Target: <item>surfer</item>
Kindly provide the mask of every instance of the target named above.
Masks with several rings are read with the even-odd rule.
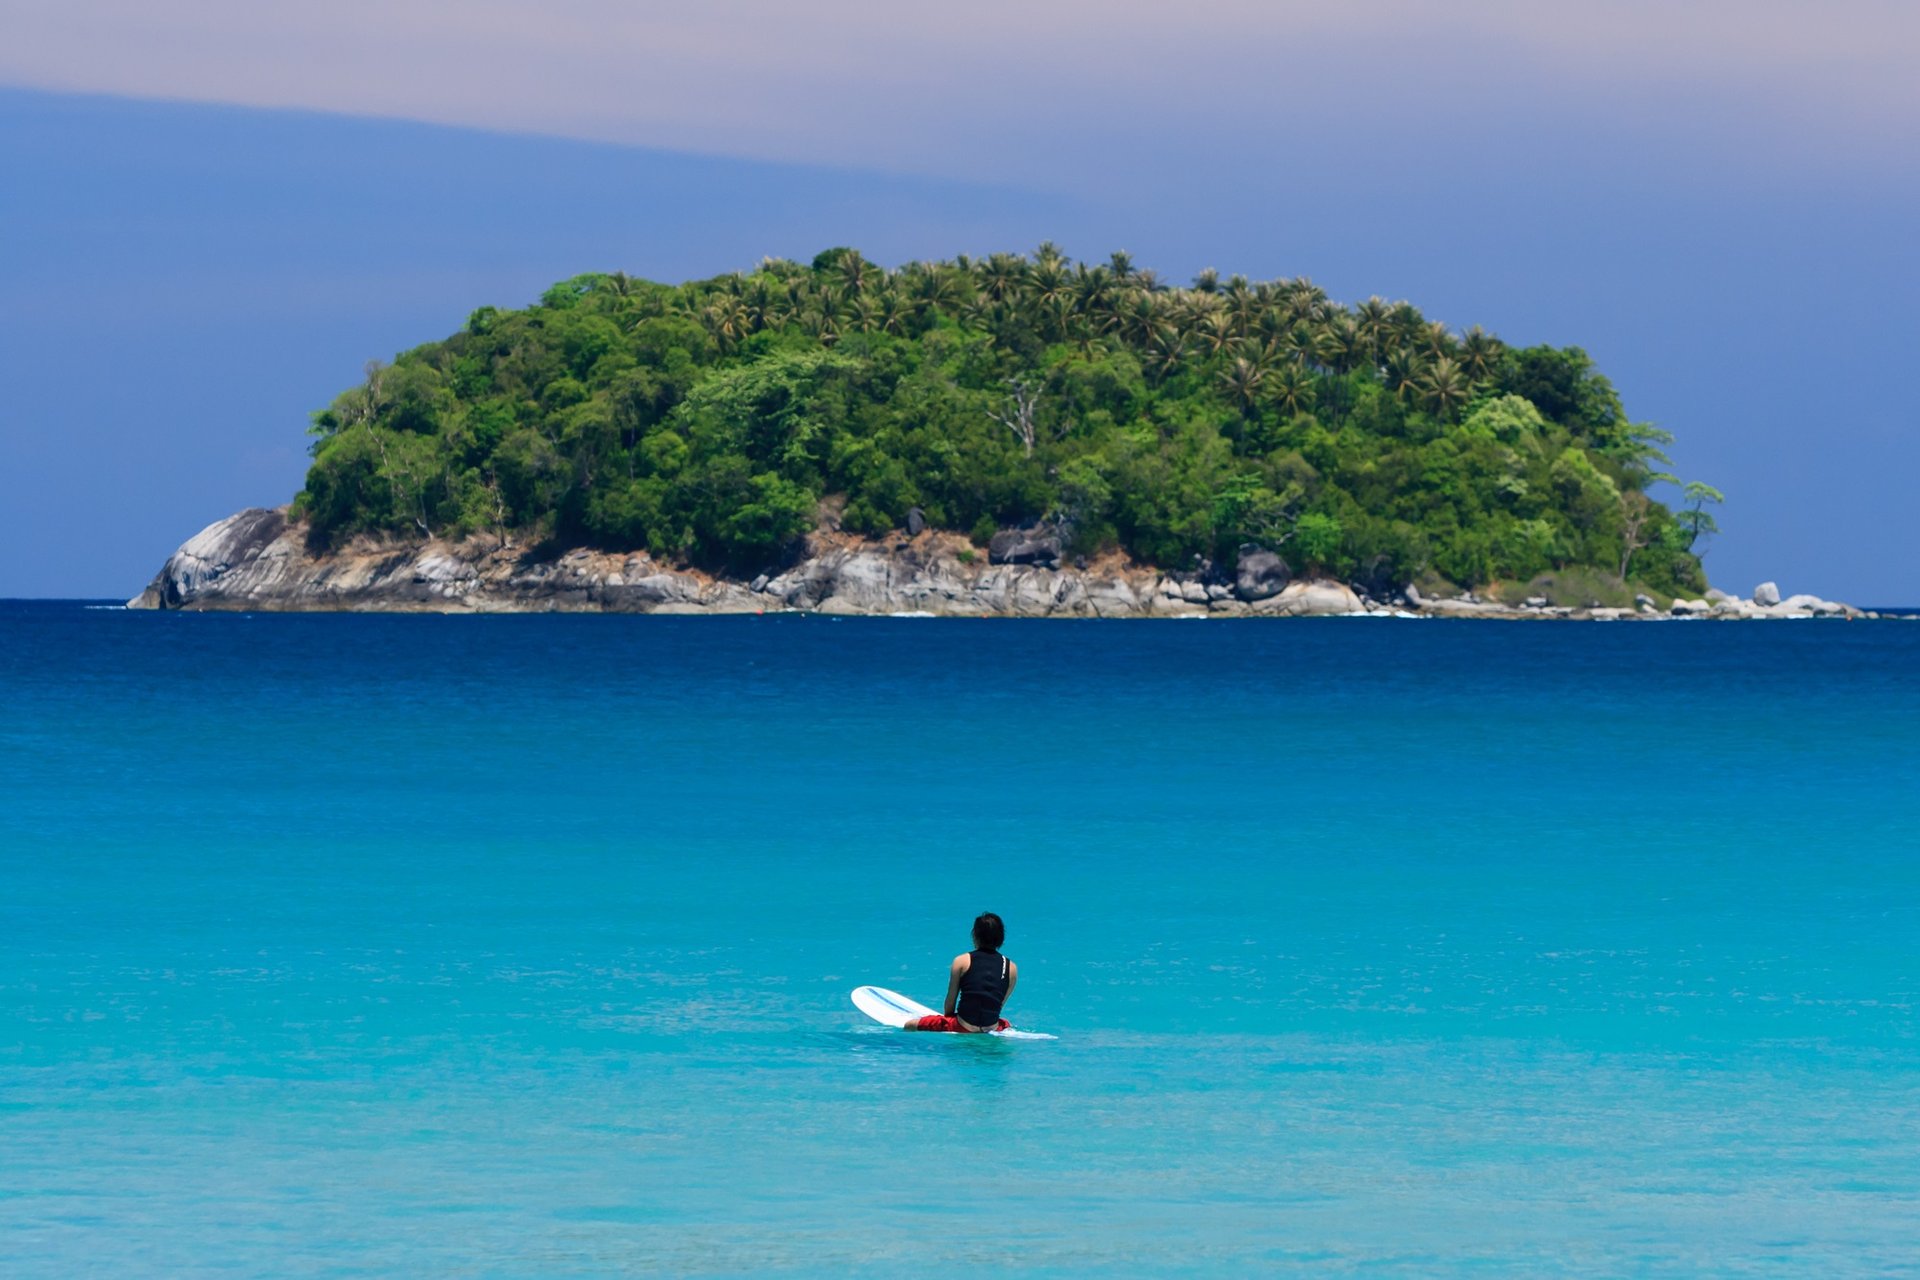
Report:
[[[915,1018],[903,1024],[906,1030],[976,1033],[1007,1029],[1010,1024],[1000,1016],[1004,1003],[1009,999],[1017,981],[1017,965],[1000,953],[1005,934],[1004,923],[996,913],[987,912],[977,916],[972,927],[973,952],[957,956],[952,963],[943,1014]]]

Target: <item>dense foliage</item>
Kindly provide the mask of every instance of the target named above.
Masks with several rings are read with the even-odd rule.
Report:
[[[1038,252],[882,269],[849,248],[672,288],[615,274],[577,276],[523,311],[477,310],[459,334],[405,353],[315,415],[314,461],[298,505],[322,543],[363,532],[515,537],[633,549],[736,572],[777,564],[835,499],[843,527],[874,534],[900,526],[915,505],[932,525],[986,537],[996,527],[1050,520],[1081,553],[1115,546],[1163,567],[1231,556],[1244,542],[1279,548],[1294,565],[1386,587],[1434,574],[1470,585],[1589,565],[1670,593],[1703,585],[1693,545],[1712,521],[1680,518],[1645,497],[1665,435],[1627,420],[1614,389],[1579,348],[1509,348],[1476,327],[1460,336],[1404,302],[1338,306],[1307,280],[1257,282],[1205,272],[1187,288],[1169,287],[1122,255],[1086,266],[1045,245]]]

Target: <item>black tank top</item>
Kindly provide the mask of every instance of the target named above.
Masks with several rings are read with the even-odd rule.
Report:
[[[969,969],[962,976],[956,1010],[957,1016],[971,1026],[987,1029],[993,1028],[999,1020],[1009,985],[1009,961],[996,950],[976,950],[971,952]]]

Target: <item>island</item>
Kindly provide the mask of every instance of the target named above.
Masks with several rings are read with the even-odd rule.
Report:
[[[1701,559],[1721,494],[1667,472],[1666,431],[1628,419],[1616,390],[1579,347],[1511,347],[1477,326],[1460,333],[1404,302],[1336,303],[1307,279],[1260,281],[1208,271],[1174,287],[1121,253],[1087,264],[1046,243],[1033,252],[881,267],[849,247],[676,286],[598,272],[561,282],[524,310],[478,309],[459,332],[378,363],[312,419],[312,462],[303,488],[285,508],[240,511],[188,540],[131,606],[166,609],[719,612],[1135,617],[1280,616],[1405,612],[1498,617],[1859,616],[1848,607],[1763,586],[1745,600],[1709,590]],[[1663,482],[1680,494],[1672,506],[1648,495]]]

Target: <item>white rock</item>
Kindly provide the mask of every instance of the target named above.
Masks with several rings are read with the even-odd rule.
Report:
[[[1250,611],[1256,614],[1272,616],[1333,616],[1364,612],[1358,596],[1344,584],[1328,580],[1295,581],[1278,595],[1254,604]]]
[[[1828,614],[1845,613],[1846,606],[1809,594],[1801,593],[1788,597],[1781,601],[1778,607],[1782,610],[1803,610],[1815,614]]]
[[[1753,603],[1762,607],[1768,607],[1779,604],[1781,600],[1779,589],[1773,581],[1760,583],[1754,590],[1752,597]]]
[[[1090,582],[1087,587],[1087,600],[1094,613],[1105,617],[1134,615],[1140,611],[1141,603],[1125,579],[1115,578],[1110,580]]]

